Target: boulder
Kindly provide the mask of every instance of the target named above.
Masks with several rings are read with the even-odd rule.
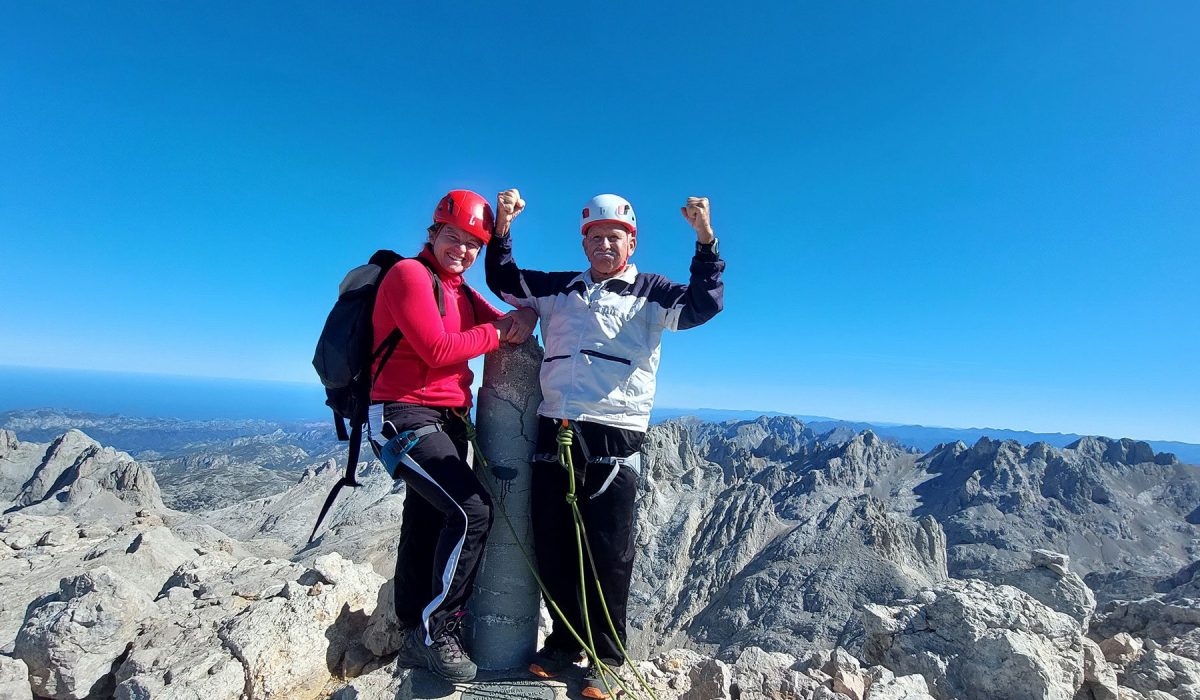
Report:
[[[870,682],[866,694],[866,700],[935,700],[929,693],[928,685],[923,676],[918,675],[897,676],[885,667],[875,666],[868,669]]]
[[[725,663],[716,659],[706,658],[695,664],[688,672],[689,690],[679,696],[680,700],[710,700],[730,697],[730,689],[732,681],[732,673],[730,667]]]
[[[362,635],[370,615],[375,608],[378,592],[384,581],[369,566],[348,564],[338,554],[331,554],[322,567],[326,574],[336,571],[337,583],[325,583],[319,571],[312,570],[314,581],[310,584],[298,580],[288,581],[278,596],[257,602],[219,625],[217,633],[221,641],[246,668],[249,700],[288,697],[315,697],[334,675],[341,672],[342,657]]]
[[[1083,682],[1083,639],[1080,627],[1071,617],[1050,609],[1017,588],[975,580],[951,579],[926,592],[922,599],[895,606],[867,605],[862,613],[866,636],[864,647],[866,661],[883,665],[898,675],[920,674],[929,682],[931,694],[940,699],[986,697],[995,700],[1072,700]]]
[[[1069,556],[1048,550],[1034,549],[1030,556],[1030,567],[989,577],[993,583],[1006,584],[1020,589],[1052,609],[1070,616],[1079,622],[1086,632],[1088,623],[1097,608],[1094,594],[1081,577],[1069,570]]]
[[[1136,638],[1151,640],[1172,653],[1200,663],[1200,599],[1182,598],[1167,600],[1157,597],[1132,601],[1113,601],[1104,606],[1092,623],[1092,633],[1102,638],[1114,637],[1123,632]]]
[[[413,697],[412,678],[412,670],[401,667],[395,660],[388,664],[356,678],[335,690],[330,696],[330,700],[374,700],[378,699],[397,700],[409,700]]]
[[[16,638],[14,656],[24,661],[32,669],[30,679],[33,691],[39,696],[61,700],[107,697],[113,690],[112,668],[139,633],[142,621],[158,614],[158,608],[148,595],[104,566],[61,581],[59,592],[33,607]]]
[[[783,653],[765,651],[758,647],[748,647],[739,654],[732,666],[731,693],[742,700],[760,700],[804,697],[814,691],[819,684],[796,669],[797,661],[794,657]]]
[[[1164,650],[1151,642],[1142,656],[1136,661],[1126,667],[1121,678],[1122,685],[1146,694],[1156,691],[1168,693],[1175,698],[1186,700],[1200,700],[1200,663]]]
[[[1099,646],[1105,658],[1109,663],[1123,666],[1135,661],[1140,657],[1144,646],[1143,642],[1127,633],[1121,632],[1110,638],[1100,642]]]
[[[1084,688],[1090,692],[1093,700],[1119,700],[1117,673],[1108,663],[1100,646],[1086,636],[1083,640],[1084,648],[1083,664],[1084,676]]]
[[[386,656],[399,650],[402,646],[407,629],[401,625],[395,613],[394,590],[394,579],[388,579],[379,589],[373,613],[368,621],[362,637],[362,643],[377,656]]]
[[[29,670],[24,661],[6,656],[0,655],[0,697],[9,700],[33,700],[32,692],[29,679]]]

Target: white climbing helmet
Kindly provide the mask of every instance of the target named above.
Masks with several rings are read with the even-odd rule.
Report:
[[[581,233],[586,233],[587,228],[592,224],[602,222],[612,222],[622,225],[634,236],[637,232],[636,217],[631,204],[625,198],[612,194],[600,194],[591,198],[582,210],[581,223]]]

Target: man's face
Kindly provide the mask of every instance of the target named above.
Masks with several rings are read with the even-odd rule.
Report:
[[[448,224],[443,224],[437,232],[430,235],[430,241],[434,256],[439,265],[447,272],[455,274],[461,274],[473,264],[482,247],[482,241],[468,233]]]
[[[583,248],[593,271],[604,277],[613,275],[623,268],[636,248],[636,237],[631,235],[623,226],[608,221],[590,225],[583,237]]]

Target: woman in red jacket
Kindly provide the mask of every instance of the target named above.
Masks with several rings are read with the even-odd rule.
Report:
[[[462,646],[459,629],[492,519],[491,501],[467,461],[466,423],[456,414],[470,408],[472,375],[467,360],[498,348],[501,342],[520,343],[530,336],[537,319],[531,311],[500,313],[464,283],[462,275],[491,237],[494,221],[491,207],[478,193],[455,189],[442,198],[435,211],[427,243],[417,258],[401,260],[387,273],[379,289],[373,316],[374,338],[385,338],[398,329],[403,336],[390,356],[378,359],[371,394],[373,404],[383,404],[382,423],[375,428],[385,441],[408,430],[421,437],[408,454],[412,460],[398,465],[395,476],[405,479],[406,491],[395,578],[395,605],[398,618],[407,628],[400,658],[411,665],[422,665],[450,680],[473,680],[477,669]],[[437,284],[441,287],[442,309],[434,293]]]

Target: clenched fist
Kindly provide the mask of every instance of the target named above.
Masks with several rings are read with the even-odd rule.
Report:
[[[711,243],[715,237],[711,223],[709,203],[709,199],[702,197],[689,197],[685,206],[681,208],[682,214],[696,232],[698,241],[703,244]]]
[[[497,196],[496,221],[494,235],[503,236],[509,235],[512,222],[525,208],[525,201],[521,199],[519,191],[515,188],[500,192]]]

